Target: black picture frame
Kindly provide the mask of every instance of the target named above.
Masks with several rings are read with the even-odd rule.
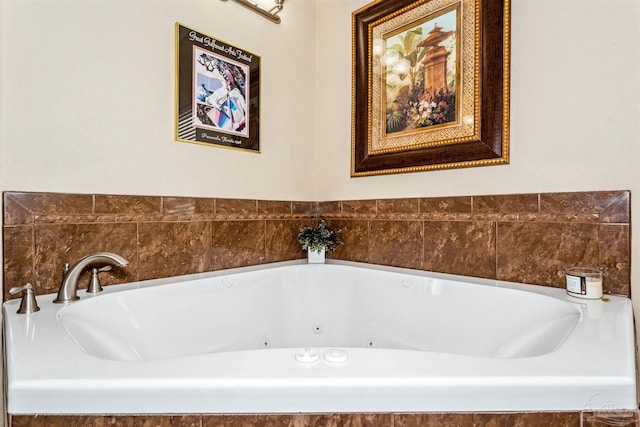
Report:
[[[260,152],[260,56],[178,23],[176,23],[176,95],[175,118],[175,140],[182,142]]]

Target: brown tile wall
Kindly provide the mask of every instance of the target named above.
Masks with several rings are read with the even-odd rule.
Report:
[[[556,287],[565,287],[564,271],[569,266],[589,266],[603,269],[605,293],[630,296],[630,191],[601,192],[558,193],[350,201],[339,202],[339,206],[319,212],[329,225],[343,230],[342,237],[346,244],[329,256],[345,260],[382,264],[424,270]]]
[[[630,296],[630,193],[626,191],[563,193],[315,202],[170,197],[4,192],[4,291],[31,281],[39,294],[55,292],[62,277],[62,265],[95,251],[113,251],[132,261],[126,269],[115,269],[103,277],[103,285],[279,261],[304,258],[296,237],[299,228],[322,217],[334,228],[341,228],[344,245],[329,256],[334,258],[559,287],[564,287],[564,268],[575,265],[592,266],[604,269],[606,292]],[[172,426],[372,426],[572,426],[639,425],[637,412],[615,411],[605,413],[595,412],[444,414],[352,414],[93,416],[11,415],[11,426]]]
[[[102,284],[106,285],[272,262],[304,258],[305,254],[297,242],[298,229],[316,218],[317,203],[305,202],[168,197],[6,192],[4,196],[4,296],[8,298],[7,289],[30,282],[34,285],[38,294],[54,293],[60,284],[64,262],[72,263],[91,252],[106,251],[118,253],[130,261],[129,266],[102,275]],[[85,272],[86,278],[82,278],[80,288],[90,280]]]
[[[272,262],[304,258],[296,237],[299,228],[323,216],[332,227],[342,229],[343,246],[328,256],[340,259],[558,287],[564,287],[564,268],[571,266],[591,266],[603,269],[605,292],[630,296],[630,191],[602,192],[559,193],[315,202],[204,198],[8,192],[4,194],[4,296],[10,287],[33,283],[38,294],[54,293],[60,284],[64,262],[72,263],[86,254],[99,251],[115,252],[130,260],[130,266],[105,274],[102,280],[105,285]]]
[[[143,427],[604,427],[608,426],[633,427],[638,425],[638,411],[608,411],[606,412],[541,412],[519,413],[458,413],[454,414],[438,413],[406,414],[289,414],[255,415],[134,415],[103,416],[13,415],[11,419],[11,427]]]

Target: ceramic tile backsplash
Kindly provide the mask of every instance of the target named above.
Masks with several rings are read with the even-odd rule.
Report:
[[[265,247],[264,262],[274,262],[305,258],[306,254],[302,249],[298,241],[297,234],[302,227],[317,221],[312,215],[305,219],[288,219],[265,220]]]
[[[257,200],[231,199],[215,199],[216,214],[224,214],[242,216],[248,216],[257,214],[258,204]]]
[[[29,193],[11,192],[9,197],[5,198],[5,207],[7,201],[12,201],[32,214],[62,215],[77,214],[89,214],[94,213],[94,196],[90,194],[72,194],[50,193]]]
[[[355,218],[366,218],[370,216],[375,216],[377,209],[377,200],[355,200],[353,201],[342,201],[340,215],[343,216],[347,216]]]
[[[168,215],[175,214],[173,215],[205,214],[215,214],[215,199],[203,198],[173,197],[164,197],[162,200],[162,207],[164,215]]]
[[[638,427],[639,423],[638,411],[601,411],[597,412],[583,412],[583,422],[582,427],[608,427],[612,426],[625,427]]]
[[[496,223],[491,221],[424,221],[425,244],[423,269],[433,271],[458,274],[477,277],[496,278]]]
[[[380,217],[393,218],[408,218],[415,217],[419,212],[419,199],[384,199],[378,200],[377,207],[377,213]]]
[[[11,287],[16,286],[20,286],[26,283],[35,283],[34,268],[34,227],[30,226],[22,227],[4,227],[3,231],[4,263],[4,285],[7,290]]]
[[[101,281],[103,285],[133,281],[139,279],[136,245],[137,226],[133,223],[98,223],[52,224],[46,223],[33,226],[34,242],[32,271],[37,294],[43,294],[56,292],[60,284],[63,273],[63,267],[65,263],[72,263],[90,253],[105,251],[117,253],[130,261],[130,265],[123,269],[115,268],[110,272],[101,276]],[[85,288],[89,280],[89,271],[84,271],[84,277],[81,276],[79,288]],[[11,258],[12,247],[5,247],[5,261]],[[5,289],[16,284],[5,282]]]
[[[352,261],[361,261],[502,280],[556,287],[565,287],[565,269],[572,266],[588,266],[602,269],[604,273],[604,291],[611,294],[630,295],[630,191],[625,191],[491,195],[362,201],[341,201],[342,210],[338,213],[320,212],[330,224],[343,229],[342,239],[347,242],[357,242],[357,249],[345,245],[329,256]],[[365,229],[369,231],[368,242],[363,241],[362,235],[357,239],[350,235],[353,224],[357,224],[358,233]],[[415,252],[421,243],[424,249],[421,258]]]
[[[498,265],[497,278],[509,281],[519,281],[518,277],[529,277],[536,284],[561,287],[565,286],[564,273],[566,267],[574,265],[585,265],[599,267],[599,233],[598,224],[586,223],[552,223],[530,222],[506,222],[498,224],[497,254],[498,258]]]
[[[419,211],[424,214],[441,214],[472,213],[472,197],[438,197],[436,198],[420,199]]]
[[[473,196],[473,213],[479,213],[509,214],[518,213],[534,213],[538,212],[538,194],[520,194],[518,195],[499,195],[477,196]]]
[[[140,280],[144,280],[210,271],[214,269],[212,261],[212,223],[208,221],[188,221],[183,222],[142,222],[137,225],[137,245],[145,250],[138,250],[138,275]],[[130,240],[131,244],[135,243]]]
[[[5,299],[9,288],[29,282],[33,283],[38,294],[54,293],[61,282],[63,264],[72,263],[90,253],[104,251],[119,253],[131,262],[125,269],[116,268],[101,277],[102,284],[106,285],[222,269],[305,257],[296,239],[298,228],[316,219],[317,210],[317,204],[309,202],[302,205],[301,212],[293,214],[291,201],[270,201],[176,197],[94,195],[8,192],[4,194],[3,246]],[[90,278],[86,271],[80,281],[80,289],[85,288]]]
[[[534,412],[532,413],[474,414],[474,427],[556,427],[563,426],[570,427],[574,426],[576,427],[581,426],[581,412],[562,412],[538,413]]]
[[[31,211],[20,204],[12,198],[5,197],[3,201],[3,207],[4,211],[3,216],[3,226],[20,225],[29,224],[33,222],[33,215]]]
[[[628,223],[630,220],[630,192],[622,191],[614,192],[591,192],[569,193],[556,193],[540,194],[540,213],[564,214],[571,218],[587,217],[590,215],[597,216],[598,222],[605,223]]]
[[[319,212],[319,202],[313,202],[297,201],[292,203],[292,213],[297,214],[309,214],[314,215]]]
[[[153,213],[160,214],[162,206],[162,197],[140,196],[106,195],[95,195],[95,213],[130,214],[151,214]]]
[[[288,201],[276,201],[262,200],[258,200],[258,213],[265,215],[291,215],[292,211],[292,202]]]
[[[59,284],[64,262],[73,262],[88,253],[107,250],[121,254],[132,262],[129,266],[103,275],[103,284],[109,284],[303,258],[305,254],[296,240],[299,228],[325,218],[330,225],[343,230],[340,237],[346,244],[327,257],[558,287],[564,287],[564,270],[570,266],[591,266],[603,269],[605,293],[630,295],[630,191],[590,192],[328,201],[322,202],[175,197],[4,192],[3,230],[5,299],[10,287],[32,282],[39,294],[55,292]]]
[[[223,269],[228,268],[241,267],[264,262],[265,256],[265,245],[266,227],[264,221],[250,221],[231,220],[227,221],[217,221],[213,222],[212,250],[213,266]]]
[[[399,221],[401,220],[381,220],[371,222],[369,233],[369,259],[371,263],[418,269],[422,268],[423,250],[423,222],[415,220]]]
[[[342,230],[338,237],[344,244],[338,247],[335,253],[330,252],[327,256],[355,262],[370,262],[369,251],[369,222],[364,220],[331,219],[329,222],[331,227],[337,230]]]
[[[629,280],[630,282],[631,261],[630,224],[600,224],[598,231],[599,233],[599,264],[604,270],[604,274],[608,281],[608,288],[611,294],[629,295],[630,291]]]

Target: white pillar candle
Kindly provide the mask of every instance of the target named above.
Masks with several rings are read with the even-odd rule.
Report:
[[[602,273],[600,270],[589,268],[572,268],[567,270],[566,275],[566,288],[569,295],[580,298],[593,299],[600,299],[603,295],[603,286]]]

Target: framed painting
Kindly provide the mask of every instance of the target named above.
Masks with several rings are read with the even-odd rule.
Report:
[[[260,57],[254,54],[197,31],[176,23],[176,86],[175,137],[178,141],[260,152]]]
[[[503,164],[509,163],[509,106],[510,0],[396,0],[374,2],[352,13],[353,44],[351,177]]]

